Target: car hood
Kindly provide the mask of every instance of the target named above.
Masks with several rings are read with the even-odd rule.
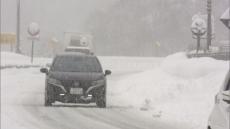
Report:
[[[104,74],[102,73],[97,73],[93,72],[87,73],[89,72],[85,73],[87,72],[50,72],[49,75],[49,77],[54,78],[60,80],[69,80],[84,81],[93,81],[97,80],[102,79],[104,78]]]

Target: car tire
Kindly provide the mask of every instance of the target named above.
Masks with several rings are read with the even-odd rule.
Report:
[[[43,105],[48,106],[52,106],[53,101],[54,103],[53,92],[53,88],[49,86],[46,85],[45,90],[45,104]]]
[[[106,108],[106,98],[105,89],[103,88],[104,89],[100,92],[98,94],[96,98],[96,105],[100,108]]]

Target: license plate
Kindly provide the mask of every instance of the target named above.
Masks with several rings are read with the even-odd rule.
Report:
[[[81,88],[71,88],[70,90],[70,94],[78,95],[82,95],[83,93],[83,89]]]

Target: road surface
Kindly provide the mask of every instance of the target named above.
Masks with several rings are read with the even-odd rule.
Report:
[[[110,106],[108,108],[104,109],[97,108],[94,104],[88,105],[64,105],[60,103],[56,103],[53,107],[43,107],[44,99],[44,83],[45,75],[40,73],[38,68],[14,69],[7,69],[1,70],[1,128],[4,129],[186,129],[179,125],[174,124],[176,123],[163,122],[157,119],[147,117],[144,115],[140,115],[143,111],[138,111],[126,107],[122,107]],[[132,73],[129,72],[125,73],[114,72],[111,76],[108,77],[108,86],[113,87],[118,80],[125,76],[127,76]]]

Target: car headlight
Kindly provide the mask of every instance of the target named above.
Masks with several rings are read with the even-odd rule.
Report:
[[[90,84],[95,85],[104,85],[105,84],[105,80],[96,80],[98,81],[94,81]]]
[[[48,81],[48,83],[53,84],[61,84],[61,82],[59,80],[51,78],[49,78]]]

